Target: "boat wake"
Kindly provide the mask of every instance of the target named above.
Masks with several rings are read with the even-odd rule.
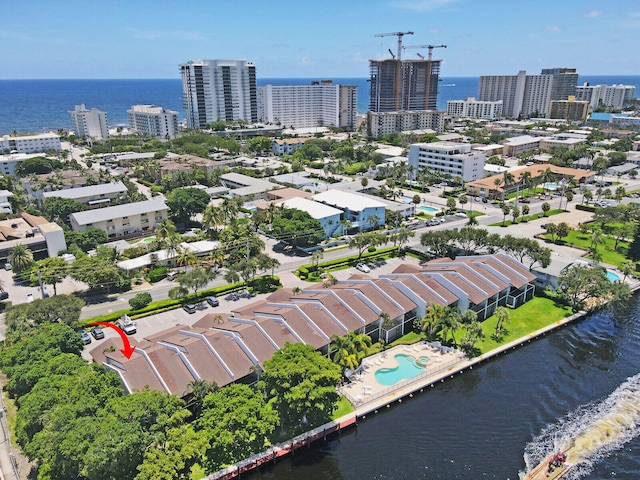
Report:
[[[608,397],[600,403],[589,404],[581,407],[556,423],[545,428],[540,435],[526,446],[524,456],[528,472],[552,452],[571,448],[568,454],[567,462],[573,466],[566,479],[578,479],[589,473],[597,462],[622,446],[640,433],[640,373],[629,378]]]

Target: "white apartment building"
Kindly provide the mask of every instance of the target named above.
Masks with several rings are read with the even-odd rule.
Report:
[[[502,114],[503,100],[493,101],[481,101],[477,100],[473,97],[470,97],[465,100],[453,100],[447,101],[447,116],[451,118],[476,118],[494,120],[501,118]]]
[[[157,139],[162,140],[174,139],[179,129],[178,124],[178,112],[165,109],[161,107],[153,105],[134,105],[127,111],[131,130],[139,134],[151,136]]]
[[[417,172],[421,169],[428,168],[432,171],[444,174],[448,174],[452,177],[460,177],[465,182],[471,181],[484,177],[484,168],[486,157],[483,153],[476,151],[472,151],[470,144],[465,144],[449,142],[435,142],[431,143],[420,143],[410,145],[409,156],[409,165]]]
[[[93,108],[89,111],[83,103],[79,105],[75,105],[74,110],[68,112],[71,118],[72,130],[76,136],[81,137],[103,140],[107,138],[109,134],[107,118],[106,112]]]
[[[576,100],[581,101],[589,101],[591,110],[596,110],[600,105],[617,109],[622,109],[627,101],[635,97],[635,87],[628,85],[590,85],[586,82],[581,86],[576,86]]]
[[[152,231],[159,223],[167,218],[169,209],[162,199],[156,199],[74,213],[69,215],[72,230],[82,232],[92,228],[96,228],[105,231],[109,239],[129,235],[142,231]]]
[[[438,132],[444,131],[445,115],[446,111],[426,110],[420,111],[382,112],[372,112],[370,110],[367,114],[367,132],[369,137],[376,138],[382,135],[398,132],[429,129]]]
[[[559,68],[557,69],[543,69],[541,75],[527,75],[525,70],[519,71],[517,75],[481,76],[479,84],[478,97],[479,101],[503,101],[503,115],[508,117],[517,118],[521,115],[530,116],[547,117],[551,100],[567,100],[570,96],[574,96],[578,78],[578,74],[575,69]]]
[[[22,135],[5,135],[0,138],[0,152],[9,153],[42,153],[51,150],[60,151],[61,147],[60,136],[53,133],[43,133],[45,134]]]
[[[188,128],[207,128],[208,124],[217,121],[231,121],[244,120],[251,123],[258,122],[256,77],[255,66],[245,60],[201,60],[190,61],[180,65],[183,91],[183,100]]]
[[[522,135],[520,136],[512,137],[507,139],[503,142],[504,150],[504,156],[513,157],[518,155],[527,151],[534,151],[540,149],[540,138],[528,135]]]
[[[45,200],[48,198],[65,198],[74,200],[81,203],[85,203],[92,207],[110,203],[113,200],[125,198],[128,192],[126,186],[120,181],[102,184],[92,185],[65,189],[42,192],[42,199]]]
[[[307,128],[323,126],[343,128],[351,131],[356,127],[357,105],[357,87],[337,84],[333,84],[331,80],[315,81],[308,85],[298,85],[282,86],[266,85],[258,88],[258,118],[263,121],[282,125],[286,127]]]

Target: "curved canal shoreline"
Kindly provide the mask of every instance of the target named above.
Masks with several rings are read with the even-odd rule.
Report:
[[[465,370],[472,370],[474,366],[478,365],[534,340],[586,316],[592,312],[580,311],[572,315],[555,322],[472,359],[465,358],[458,361],[447,364],[446,368],[435,371],[431,374],[418,376],[412,381],[403,382],[402,386],[384,395],[359,404],[354,411],[344,416],[284,442],[278,443],[267,450],[259,453],[206,477],[206,480],[224,480],[238,477],[265,464],[294,453],[298,449],[333,434],[339,434],[342,429],[356,425],[359,418],[365,419],[368,414],[377,413],[382,408],[388,408],[395,402],[401,403],[406,397],[412,397],[415,392],[422,392],[426,388],[434,388],[435,384],[444,382],[448,378],[453,378],[458,374],[463,374]],[[632,292],[640,291],[640,281],[630,286]]]

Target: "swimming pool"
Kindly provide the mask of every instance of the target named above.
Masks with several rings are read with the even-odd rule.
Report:
[[[376,381],[380,384],[386,386],[391,386],[403,380],[412,378],[417,376],[424,372],[428,358],[426,357],[421,357],[419,362],[412,356],[404,354],[398,354],[393,357],[398,362],[398,366],[394,368],[384,368],[378,369],[375,373]]]
[[[428,206],[419,206],[418,209],[419,210],[425,213],[430,214],[434,214],[440,212],[440,209]]]
[[[543,184],[543,188],[554,191],[558,188],[558,184],[556,183],[550,182]]]
[[[620,276],[613,272],[614,271],[607,270],[607,271],[606,275],[610,282],[614,283],[616,282],[620,282]]]

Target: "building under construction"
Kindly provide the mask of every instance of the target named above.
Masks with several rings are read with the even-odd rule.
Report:
[[[370,100],[369,111],[374,112],[384,112],[422,110],[437,110],[437,104],[438,86],[441,60],[400,60],[395,58],[384,60],[370,60]]]

